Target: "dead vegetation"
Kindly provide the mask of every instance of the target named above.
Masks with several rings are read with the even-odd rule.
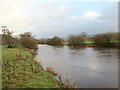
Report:
[[[56,71],[54,71],[54,69],[50,67],[47,67],[47,71],[49,72],[54,76],[58,75]]]
[[[67,88],[71,88],[73,90],[79,90],[77,86],[68,80],[64,83],[66,89]]]
[[[65,88],[69,88],[73,90],[78,90],[78,87],[74,84],[68,80],[67,79],[65,83],[62,82],[62,81],[60,76],[59,75],[60,79],[59,77],[61,83],[63,83],[64,87]],[[52,67],[47,67],[47,71],[51,73],[53,76],[57,76],[59,74],[55,71],[54,70]]]
[[[36,59],[34,59],[35,62],[41,65],[41,61]]]

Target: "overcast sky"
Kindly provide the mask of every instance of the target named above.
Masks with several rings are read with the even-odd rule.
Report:
[[[114,2],[42,2],[42,0],[0,0],[0,25],[6,25],[10,30],[14,31],[14,35],[21,34],[19,33],[26,32],[32,32],[38,38],[46,38],[56,36],[65,37],[69,35],[70,34],[77,34],[82,32],[86,32],[90,35],[98,33],[109,32],[114,32],[118,30],[117,22],[118,20],[117,15],[118,17],[118,4]]]

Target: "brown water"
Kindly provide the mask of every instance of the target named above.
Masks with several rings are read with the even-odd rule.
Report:
[[[62,47],[58,47],[45,45],[38,45],[38,49],[36,58],[42,62],[43,67],[51,67],[61,75],[63,81],[67,80],[67,79],[76,84],[77,87],[84,88],[117,88],[118,86],[118,50],[116,49],[101,49],[85,47],[86,48],[71,48],[67,46]]]

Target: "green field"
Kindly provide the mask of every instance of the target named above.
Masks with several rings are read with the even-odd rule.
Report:
[[[10,49],[5,46],[3,47],[2,48],[2,60],[3,58],[2,65],[2,87],[5,88],[61,88],[63,87],[60,82],[59,82],[54,78],[52,74],[44,70],[41,65],[34,61],[33,58],[33,57],[30,51],[19,48],[12,48]]]
[[[84,41],[85,44],[93,44],[95,42],[93,41]],[[71,43],[67,42],[62,43],[65,45],[69,45]]]
[[[94,44],[94,41],[84,41],[85,44]],[[110,40],[110,43],[116,43],[120,42],[119,40]],[[69,45],[69,42],[65,42],[62,44],[66,45]]]

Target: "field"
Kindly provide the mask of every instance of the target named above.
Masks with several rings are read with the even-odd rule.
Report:
[[[10,48],[10,49],[5,46],[3,46],[2,49],[2,60],[3,58],[2,65],[2,87],[5,88],[61,88],[63,87],[60,82],[59,82],[54,78],[52,74],[44,70],[40,64],[38,62],[34,61],[33,57],[30,51],[26,50],[22,48]]]

